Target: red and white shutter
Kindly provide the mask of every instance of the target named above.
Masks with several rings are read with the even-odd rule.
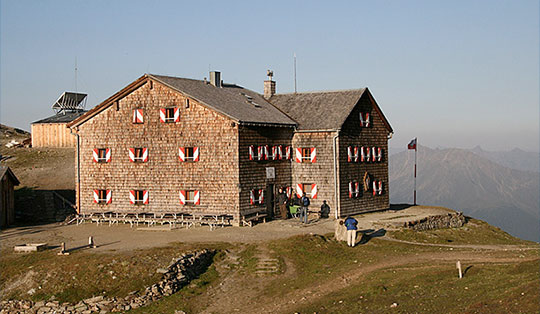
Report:
[[[143,204],[148,204],[149,202],[149,197],[148,190],[144,190],[143,193]]]
[[[297,148],[295,149],[296,153],[296,162],[301,163],[302,161],[302,150],[301,148]]]
[[[147,162],[148,160],[148,148],[143,148],[142,151],[143,151],[142,160],[143,162]]]
[[[264,191],[263,189],[259,189],[259,204],[264,204]]]
[[[349,184],[349,198],[352,198],[353,197],[353,193],[354,189],[353,188],[354,182],[350,181]]]
[[[249,160],[253,160],[254,158],[254,146],[252,145],[250,146],[249,147]]]
[[[262,160],[263,156],[263,152],[264,148],[262,146],[258,146],[258,159],[259,161]]]
[[[377,157],[376,148],[377,147],[372,147],[372,162],[375,162]]]
[[[186,157],[185,156],[185,147],[179,147],[179,159],[180,161],[185,162]]]
[[[277,160],[279,156],[278,155],[278,146],[272,146],[272,160]]]
[[[180,190],[179,195],[179,200],[181,205],[185,205],[186,203],[186,191],[184,190]]]
[[[311,187],[312,188],[311,193],[311,197],[314,199],[318,197],[318,188],[317,184],[312,184]]]
[[[311,150],[310,157],[310,161],[313,163],[317,162],[316,161],[316,148],[312,147]]]
[[[370,125],[370,116],[369,112],[366,112],[365,117],[366,125],[364,126],[369,127]]]
[[[268,160],[269,151],[269,147],[270,146],[266,145],[264,147],[264,160]]]
[[[253,205],[255,200],[254,191],[255,190],[251,190],[250,193],[250,204]]]
[[[97,149],[93,149],[93,160],[94,162],[98,162],[99,156],[99,150]]]
[[[378,188],[377,193],[378,195],[382,195],[383,191],[383,183],[382,181],[378,181]]]
[[[129,148],[129,157],[131,162],[135,162],[135,148]]]
[[[351,162],[353,157],[352,151],[352,147],[350,146],[347,147],[348,162]]]
[[[130,202],[131,204],[135,204],[135,195],[136,191],[132,190],[130,190],[129,193]]]
[[[199,160],[199,147],[194,147],[193,150],[193,160],[194,162],[198,162]]]
[[[360,186],[359,182],[355,182],[354,189],[355,197],[357,197],[357,199],[360,195]]]
[[[373,186],[373,195],[375,196],[377,193],[377,181],[375,180],[374,179],[372,184]]]
[[[165,108],[161,108],[160,111],[160,122],[165,123],[166,121],[166,110]]]
[[[366,162],[372,161],[371,160],[371,149],[368,147],[366,147]]]
[[[111,160],[111,149],[107,148],[106,151],[106,162],[110,162]]]
[[[292,151],[291,153],[292,147],[290,146],[286,146],[285,151],[285,156],[287,160],[289,160],[293,157],[291,155]]]
[[[377,149],[377,160],[378,162],[382,161],[382,149],[383,148],[379,147]]]
[[[296,193],[299,199],[300,198],[303,196],[303,188],[302,184],[296,184]]]
[[[133,112],[133,123],[144,123],[143,113],[143,109],[134,109]]]
[[[356,145],[354,148],[354,162],[358,162],[358,158],[359,156],[358,152],[358,148]]]
[[[93,193],[94,203],[99,203],[99,190],[93,190]]]
[[[180,120],[180,112],[179,108],[174,108],[174,122],[179,122]]]
[[[280,146],[277,146],[278,159],[281,160],[283,159],[283,149],[282,145],[278,145]]]
[[[292,187],[288,186],[287,188],[286,186],[286,194],[288,198],[290,198],[292,194]]]
[[[194,204],[196,205],[200,205],[200,192],[198,191],[194,191]]]
[[[360,125],[361,127],[365,127],[366,126],[366,122],[364,117],[364,113],[362,111],[359,115],[360,119]]]
[[[112,202],[112,191],[110,190],[106,190],[106,203],[109,204]]]
[[[361,157],[361,162],[365,162],[366,158],[365,151],[365,147],[362,146],[360,149]]]

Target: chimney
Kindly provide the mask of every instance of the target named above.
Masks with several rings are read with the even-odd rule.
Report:
[[[221,82],[222,83],[220,76],[221,73],[217,71],[211,71],[210,74],[210,81],[211,85],[215,86],[216,87],[220,87],[222,86]]]
[[[264,93],[263,95],[265,99],[268,99],[276,93],[276,82],[272,80],[273,75],[273,71],[269,70],[267,70],[267,72],[268,80],[265,80],[264,83]]]

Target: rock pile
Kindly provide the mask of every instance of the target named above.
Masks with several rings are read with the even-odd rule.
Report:
[[[170,264],[167,268],[156,270],[160,273],[164,273],[162,279],[157,283],[147,288],[140,293],[137,291],[132,292],[127,296],[122,298],[98,296],[80,301],[76,304],[66,303],[61,303],[55,300],[34,302],[25,300],[12,300],[0,302],[0,314],[7,313],[77,313],[85,314],[96,313],[121,312],[126,311],[144,306],[164,296],[172,295],[205,271],[212,262],[215,251],[213,250],[204,249],[204,250],[183,254],[179,257],[172,260]]]
[[[430,216],[419,220],[405,222],[403,227],[412,229],[420,231],[427,230],[449,228],[455,228],[463,226],[466,222],[466,219],[463,213],[458,212],[454,213],[450,213],[443,215]]]

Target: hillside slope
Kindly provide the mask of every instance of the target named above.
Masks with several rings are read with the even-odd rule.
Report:
[[[418,164],[417,195],[419,204],[439,205],[454,208],[474,217],[482,219],[501,228],[514,235],[525,239],[537,241],[540,237],[540,232],[538,222],[540,218],[539,210],[539,177],[538,173],[515,170],[500,165],[494,162],[481,157],[472,152],[460,149],[448,149],[436,150],[421,146],[418,152]],[[394,155],[390,158],[390,198],[392,203],[412,203],[414,152],[405,151]]]

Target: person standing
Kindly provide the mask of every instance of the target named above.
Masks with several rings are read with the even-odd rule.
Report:
[[[308,222],[308,210],[310,203],[310,201],[305,192],[304,192],[302,197],[301,200],[301,219],[302,219],[304,224],[307,224]]]
[[[281,218],[283,219],[287,219],[288,217],[288,212],[287,207],[288,199],[287,195],[283,190],[283,188],[279,188],[278,201],[279,206],[280,210]]]
[[[350,216],[347,216],[344,223],[347,229],[347,242],[348,246],[354,247],[356,243],[356,237],[357,227],[358,221],[354,218]]]

